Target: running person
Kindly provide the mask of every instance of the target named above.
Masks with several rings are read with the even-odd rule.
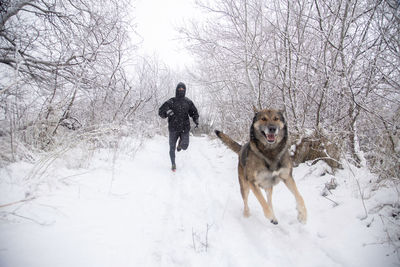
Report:
[[[170,149],[169,151],[172,167],[171,166],[172,171],[176,171],[175,152],[175,147],[178,152],[183,149],[184,150],[188,149],[189,143],[189,137],[190,125],[189,116],[192,118],[197,127],[199,123],[198,122],[199,115],[197,110],[194,104],[189,98],[185,97],[186,91],[186,87],[184,83],[180,82],[176,88],[176,97],[171,98],[162,105],[159,109],[159,116],[162,118],[168,118],[169,141],[169,145]],[[178,146],[175,145],[179,138]]]

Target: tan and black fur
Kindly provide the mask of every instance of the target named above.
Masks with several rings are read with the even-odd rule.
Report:
[[[223,133],[217,130],[215,131],[217,135],[228,147],[239,155],[238,171],[240,188],[244,204],[244,216],[249,217],[248,197],[250,189],[255,195],[263,209],[265,216],[274,224],[278,223],[274,213],[271,200],[272,198],[273,186],[282,181],[293,194],[297,202],[298,220],[303,223],[306,223],[307,217],[307,213],[304,201],[298,190],[292,175],[292,162],[288,151],[289,141],[287,126],[285,119],[281,111],[270,109],[259,110],[254,109],[255,115],[250,130],[250,141],[242,146]],[[262,189],[266,190],[267,202],[262,193]]]

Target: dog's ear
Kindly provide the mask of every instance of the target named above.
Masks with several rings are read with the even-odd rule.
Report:
[[[284,111],[280,109],[279,111],[278,109],[278,113],[280,117],[280,120],[284,123],[286,123],[286,120],[284,115]]]
[[[260,111],[256,108],[257,107],[253,105],[253,110],[255,114],[259,112]]]

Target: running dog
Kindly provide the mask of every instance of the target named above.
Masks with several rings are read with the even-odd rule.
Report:
[[[288,151],[289,141],[287,126],[285,119],[282,112],[272,109],[258,110],[254,108],[255,113],[252,124],[250,128],[250,141],[242,146],[221,131],[215,130],[216,135],[221,139],[224,144],[239,155],[238,172],[240,188],[244,204],[244,216],[247,217],[250,215],[248,203],[248,199],[250,188],[263,208],[265,217],[274,224],[278,223],[274,213],[271,200],[272,198],[273,186],[282,181],[293,194],[296,200],[299,221],[305,224],[307,219],[307,213],[304,201],[298,190],[295,182],[292,176],[292,162]],[[264,199],[261,188],[266,191],[267,201]]]

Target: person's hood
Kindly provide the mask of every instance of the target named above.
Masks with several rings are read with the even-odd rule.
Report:
[[[176,88],[176,97],[179,98],[184,98],[186,93],[186,85],[182,82],[178,83],[178,84]],[[183,88],[184,90],[182,91],[178,91],[178,88]]]

